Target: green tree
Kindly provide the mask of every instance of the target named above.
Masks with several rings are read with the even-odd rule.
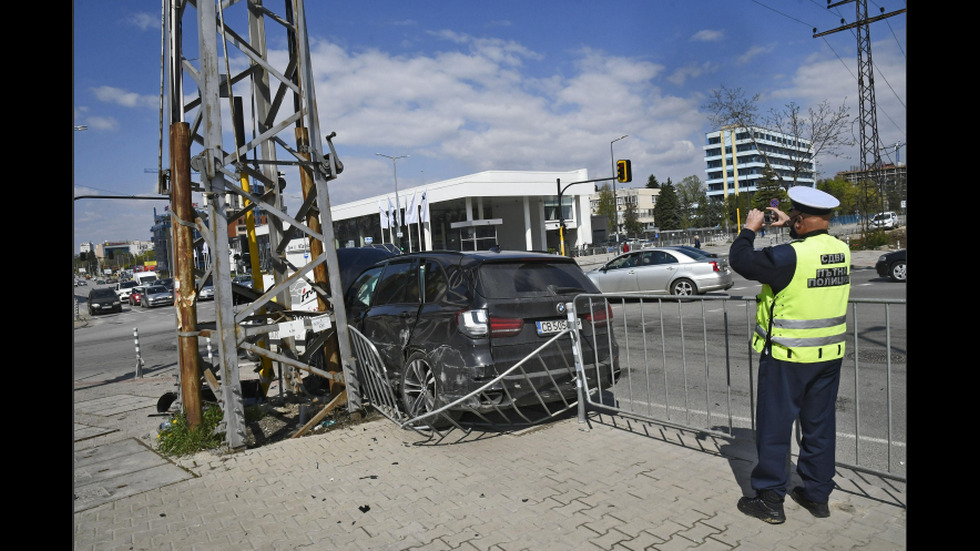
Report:
[[[756,190],[752,195],[752,207],[764,211],[771,203],[773,199],[779,200],[779,208],[785,212],[789,212],[788,196],[782,185],[781,181],[777,174],[770,168],[766,167],[763,171],[762,178],[756,182]]]
[[[648,181],[645,188],[654,189],[658,189],[661,187],[655,176],[651,174],[648,178]]]
[[[632,202],[627,202],[624,211],[624,229],[627,234],[635,236],[642,234],[643,227],[639,220],[637,212],[636,204]]]
[[[840,201],[840,206],[838,210],[839,214],[853,214],[857,212],[857,191],[854,185],[845,179],[836,177],[832,179],[822,180],[817,182],[817,188],[832,195]]]
[[[736,228],[739,228],[744,222],[748,212],[751,210],[751,193],[746,192],[742,192],[738,194],[730,194],[725,202],[725,210],[729,223]]]
[[[705,187],[701,180],[694,174],[683,179],[676,187],[680,210],[681,224],[681,228],[686,228],[699,225],[696,220],[696,214],[695,210],[705,195],[704,191]]]
[[[662,186],[654,208],[654,217],[658,227],[662,230],[673,230],[681,228],[680,204],[674,187],[668,178],[668,182]]]
[[[600,189],[598,205],[595,213],[600,216],[606,216],[608,221],[608,225],[607,229],[610,234],[615,233],[616,215],[615,198],[612,189],[608,183],[603,183]]]

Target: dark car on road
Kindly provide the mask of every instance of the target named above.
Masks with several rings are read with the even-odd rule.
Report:
[[[878,258],[875,268],[879,276],[890,278],[892,281],[905,282],[907,275],[907,258],[906,250],[904,249],[884,254]]]
[[[98,287],[92,289],[88,296],[88,311],[91,316],[97,313],[108,312],[121,312],[121,302],[119,297],[113,289],[108,287]]]
[[[457,419],[464,411],[489,412],[498,408],[575,399],[576,379],[570,346],[563,342],[542,348],[537,358],[521,366],[533,384],[519,383],[472,394],[528,356],[568,326],[565,305],[580,294],[600,292],[572,258],[541,253],[434,251],[393,256],[365,270],[352,284],[346,297],[349,324],[374,344],[406,413],[414,418],[467,396],[471,397],[449,410]],[[616,343],[607,330],[612,311],[601,299],[593,311],[580,312],[583,327],[595,328],[593,333],[583,330],[581,342],[590,388],[607,387],[618,368]]]

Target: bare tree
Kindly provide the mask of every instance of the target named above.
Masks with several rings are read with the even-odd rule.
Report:
[[[810,108],[806,117],[802,115],[800,107],[792,101],[781,110],[772,109],[767,117],[759,118],[758,111],[759,93],[748,99],[741,88],[730,89],[723,86],[710,92],[710,99],[703,107],[709,111],[709,122],[719,128],[764,128],[789,136],[796,141],[804,141],[810,143],[810,151],[806,153],[790,150],[790,163],[793,173],[793,186],[807,166],[819,155],[826,154],[836,156],[841,148],[854,145],[854,141],[848,132],[849,116],[846,103],[834,110],[826,100],[814,108]],[[755,148],[762,156],[767,170],[774,170],[767,150],[758,146],[754,133],[749,131],[749,137]]]
[[[825,155],[838,156],[841,148],[854,146],[853,135],[846,131],[849,126],[849,117],[847,104],[834,108],[825,100],[815,107],[809,107],[807,117],[801,116],[801,107],[794,102],[786,104],[784,110],[771,109],[766,121],[768,127],[782,134],[790,136],[795,140],[802,140],[810,143],[810,152],[805,154],[794,149],[789,149],[790,161],[793,172],[793,185],[817,156]]]
[[[713,126],[720,128],[734,126],[747,128],[758,125],[757,120],[758,102],[760,97],[758,93],[750,99],[746,98],[741,88],[731,89],[723,87],[711,91],[709,100],[703,107],[709,111],[709,120]]]

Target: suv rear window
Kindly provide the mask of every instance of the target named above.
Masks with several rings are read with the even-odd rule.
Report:
[[[493,299],[544,296],[553,296],[561,294],[588,292],[596,292],[591,282],[576,264],[568,263],[534,262],[519,262],[515,263],[486,263],[479,268],[478,291],[484,297]]]

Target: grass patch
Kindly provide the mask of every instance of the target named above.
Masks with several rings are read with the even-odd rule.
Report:
[[[169,456],[178,456],[189,455],[202,451],[219,447],[224,442],[224,435],[216,430],[223,417],[222,409],[216,406],[208,406],[203,409],[202,421],[198,427],[191,429],[183,410],[173,415],[168,423],[158,434],[158,450],[162,453]]]

